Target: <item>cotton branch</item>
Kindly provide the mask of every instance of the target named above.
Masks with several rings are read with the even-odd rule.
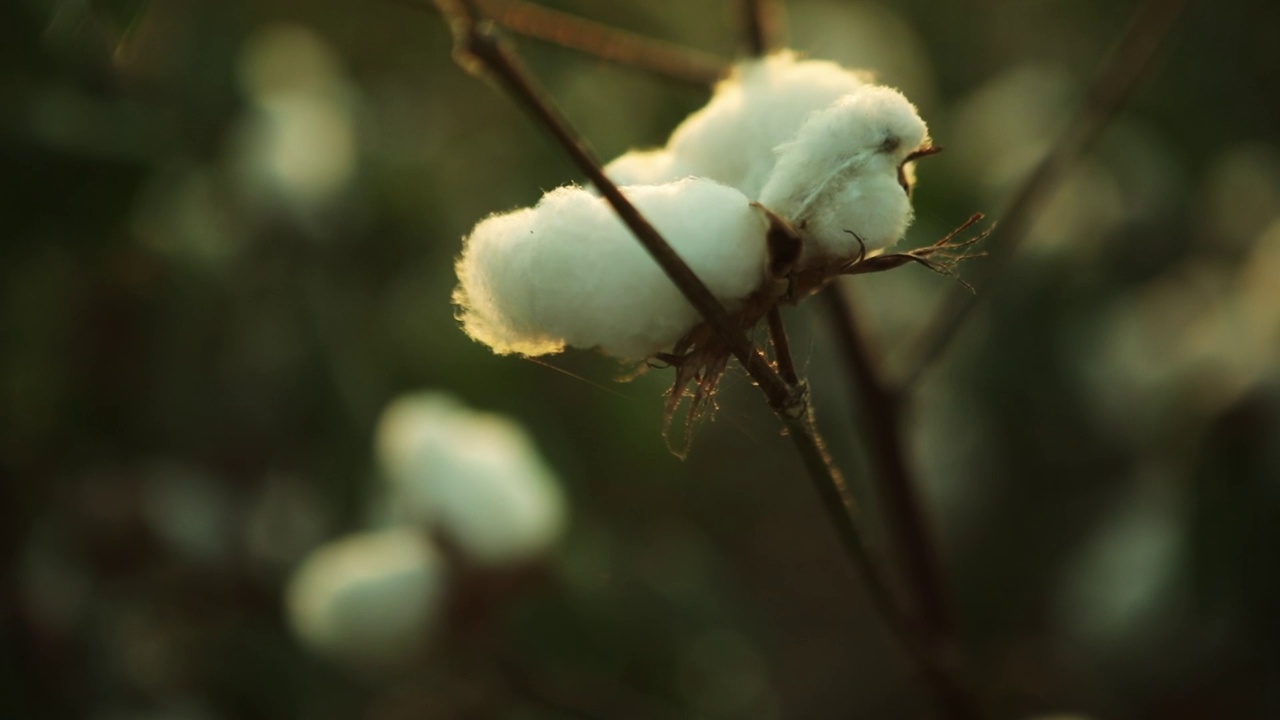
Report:
[[[979,284],[989,291],[1016,250],[1025,240],[1035,219],[1081,156],[1092,146],[1150,69],[1157,52],[1167,38],[1186,4],[1185,0],[1146,0],[1136,11],[1091,88],[1086,101],[1045,158],[1016,193],[988,245],[994,261],[987,266]],[[956,290],[941,303],[939,310],[912,345],[913,349],[905,366],[909,369],[899,382],[901,388],[913,387],[923,374],[943,353],[965,320],[983,296]]]
[[[473,2],[439,0],[440,8],[450,22],[456,41],[455,58],[465,70],[483,76],[487,71],[547,129],[588,176],[633,233],[737,357],[764,392],[771,408],[783,421],[837,531],[853,563],[866,580],[873,602],[928,674],[932,664],[930,657],[915,651],[919,646],[915,633],[899,613],[888,590],[886,575],[870,553],[853,516],[854,501],[842,476],[834,466],[814,425],[804,385],[789,386],[756,350],[740,327],[734,326],[724,308],[681,259],[604,174],[598,162],[558,110],[500,42]]]
[[[947,655],[955,652],[956,638],[955,623],[943,577],[942,566],[917,490],[917,483],[910,469],[905,441],[902,435],[902,399],[887,387],[873,358],[874,354],[860,330],[855,313],[838,283],[834,283],[821,293],[844,365],[849,374],[854,407],[859,407],[869,451],[874,460],[888,526],[906,568],[906,580],[916,602],[922,625],[935,647],[940,646]]]
[[[780,11],[777,0],[738,0],[748,54],[754,57],[761,57],[782,44],[779,40],[780,30]]]
[[[745,333],[734,325],[724,307],[653,227],[605,175],[593,153],[542,90],[500,42],[490,23],[456,12],[451,15],[456,44],[455,59],[470,72],[481,75],[486,69],[550,132],[597,188],[640,242],[691,303],[724,340],[737,358],[774,404],[783,407],[790,402],[791,391],[760,357]],[[453,3],[442,3],[446,8]]]
[[[970,694],[957,682],[928,639],[900,611],[887,585],[886,575],[865,544],[854,515],[854,501],[814,425],[806,386],[796,378],[786,362],[779,360],[786,377],[775,371],[748,339],[741,318],[731,317],[709,289],[604,173],[595,157],[556,107],[498,38],[491,23],[485,20],[477,3],[464,0],[438,0],[437,5],[449,20],[455,36],[455,58],[468,72],[492,77],[545,127],[591,180],[615,212],[704,319],[709,336],[726,347],[726,353],[735,356],[761,388],[770,405],[786,427],[853,564],[864,576],[872,601],[932,687],[951,718],[977,718],[977,707]],[[923,126],[906,100],[895,100],[891,91],[870,90],[858,101],[869,101],[884,110],[901,108],[895,122],[906,123],[909,132],[923,132]],[[857,108],[856,104],[840,103],[836,112],[847,113]],[[896,152],[898,145],[881,150],[878,145],[865,152]]]
[[[727,73],[729,64],[715,55],[618,29],[562,11],[555,10],[524,0],[480,0],[479,5],[493,22],[512,33],[580,52],[598,59],[699,87],[711,85]],[[441,3],[430,0],[395,0],[416,9],[441,8]]]

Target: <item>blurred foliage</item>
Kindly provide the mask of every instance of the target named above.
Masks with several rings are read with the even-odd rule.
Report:
[[[607,709],[608,716],[732,718],[928,717],[928,698],[872,612],[778,427],[740,374],[728,379],[718,418],[700,429],[689,461],[672,458],[659,435],[663,372],[615,385],[624,368],[577,352],[542,363],[495,357],[458,331],[449,302],[459,238],[486,213],[528,203],[578,174],[511,102],[454,68],[439,18],[395,3],[159,0],[14,0],[0,8],[0,428],[0,533],[3,558],[0,694],[8,718],[565,717],[530,698],[549,687]],[[1269,643],[1280,634],[1280,533],[1280,107],[1272,97],[1280,66],[1273,36],[1280,6],[1229,0],[1192,4],[1146,86],[1056,195],[1026,247],[912,405],[913,445],[963,621],[972,674],[988,681],[997,718],[1068,709],[1106,718],[1277,717],[1280,677]],[[280,593],[290,570],[320,541],[364,525],[375,488],[371,435],[378,411],[399,392],[436,388],[524,421],[564,480],[574,521],[542,584],[508,605],[472,645],[461,639],[419,665],[374,675],[351,674],[305,653],[286,630]],[[978,208],[995,215],[1065,122],[1130,11],[1130,2],[878,2],[789,1],[791,44],[814,55],[871,68],[916,100],[946,153],[922,167],[912,245],[931,241]],[[603,156],[659,142],[707,93],[526,42],[528,60]],[[731,2],[588,3],[547,4],[731,57],[738,46]],[[788,316],[829,437],[878,528],[841,374],[817,315],[802,307]],[[922,324],[948,281],[909,268],[853,283],[890,360]],[[493,667],[492,646],[534,671],[517,681]]]

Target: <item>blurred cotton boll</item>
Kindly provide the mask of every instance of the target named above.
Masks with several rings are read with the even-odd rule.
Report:
[[[248,197],[272,201],[305,217],[322,210],[325,205],[340,198],[354,174],[357,158],[354,91],[342,74],[336,57],[326,43],[312,32],[300,27],[280,26],[260,31],[249,43],[242,58],[241,84],[253,107],[242,120],[234,140],[234,164]]]
[[[934,69],[928,56],[928,45],[901,13],[884,4],[843,0],[818,0],[791,4],[789,23],[795,47],[802,47],[813,56],[827,58],[848,67],[875,68],[875,79],[900,88],[918,102],[928,105],[936,93]]]
[[[1027,63],[1003,72],[970,94],[960,105],[944,134],[949,137],[965,138],[948,152],[951,166],[960,172],[968,185],[975,184],[993,203],[1029,174],[1047,152],[1069,114],[1075,89],[1072,77],[1060,67]]]
[[[290,623],[298,637],[315,651],[350,665],[373,668],[393,666],[407,660],[424,649],[445,608],[447,579],[445,562],[424,533],[415,528],[401,527],[350,535],[316,548],[295,572],[285,594]]]
[[[1164,660],[1173,660],[1175,654],[1165,645],[1175,632],[1186,597],[1182,565],[1186,504],[1171,473],[1149,469],[1105,517],[1063,572],[1056,611],[1060,631],[1066,641],[1091,655],[1101,665],[1144,656],[1144,652],[1161,646]],[[1161,663],[1150,660],[1142,673],[1160,673]]]
[[[531,560],[546,552],[562,533],[566,520],[565,504],[553,474],[522,427],[501,416],[473,411],[446,395],[427,392],[397,398],[384,412],[377,431],[378,462],[385,476],[392,518],[437,528],[471,562],[481,566],[495,566]]]

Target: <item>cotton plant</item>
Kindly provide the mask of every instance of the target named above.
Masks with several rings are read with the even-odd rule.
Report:
[[[744,328],[751,328],[781,302],[798,302],[840,275],[881,270],[914,261],[947,273],[958,257],[952,235],[933,245],[905,253],[883,254],[900,240],[914,217],[910,200],[914,161],[937,151],[915,106],[898,90],[874,84],[867,73],[783,52],[742,62],[717,86],[709,103],[679,125],[663,148],[626,152],[604,170]],[[690,382],[699,384],[694,406],[709,397],[729,358],[729,351],[604,200],[586,188],[570,185],[548,192],[537,205],[485,217],[464,239],[454,297],[465,332],[500,354],[545,355],[571,347],[597,350],[629,363],[658,359],[678,367],[667,419]]]
[[[339,537],[313,550],[293,572],[285,592],[288,617],[296,636],[309,649],[352,667],[374,669],[399,666],[423,654],[448,623],[451,613],[487,594],[500,601],[550,552],[566,526],[567,510],[555,476],[523,428],[506,417],[475,411],[443,393],[421,392],[398,397],[384,411],[376,429],[375,454],[384,481],[379,504],[386,508],[381,526]]]

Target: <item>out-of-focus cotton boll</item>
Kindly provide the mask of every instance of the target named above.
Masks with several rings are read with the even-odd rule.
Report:
[[[394,528],[348,536],[331,542],[314,550],[292,576],[285,595],[290,622],[299,639],[317,652],[346,663],[374,668],[405,662],[425,647],[443,609],[446,595],[446,569],[442,558],[419,529]]]
[[[928,105],[936,93],[935,62],[930,58],[929,45],[905,16],[905,7],[871,2],[851,2],[847,0],[810,0],[806,2],[789,4],[787,18],[789,33],[797,46],[805,48],[812,56],[825,58],[847,67],[874,67],[876,77],[902,89],[919,104]]]
[[[253,106],[242,122],[235,140],[237,163],[249,196],[264,195],[303,212],[313,211],[345,190],[354,172],[357,158],[354,94],[342,74],[332,50],[311,31],[297,27],[283,26],[267,29],[256,35],[245,50],[241,71],[241,83]]]
[[[1184,552],[1185,505],[1172,473],[1151,469],[1098,527],[1091,539],[1080,549],[1063,574],[1056,609],[1057,621],[1066,639],[1089,651],[1093,657],[1119,659],[1150,656],[1142,650],[1160,642],[1180,613],[1180,603],[1186,602],[1186,586],[1182,571]],[[1145,668],[1146,672],[1157,671],[1161,663],[1154,661]]]
[[[1133,441],[1162,446],[1183,426],[1222,412],[1256,384],[1276,373],[1276,348],[1280,346],[1280,291],[1274,277],[1280,272],[1280,219],[1258,238],[1251,254],[1234,270],[1222,263],[1198,259],[1141,288],[1134,296],[1103,315],[1083,347],[1089,348],[1086,362],[1081,363],[1085,384],[1100,416],[1118,432],[1134,435]]]
[[[467,334],[501,354],[538,355],[560,351],[564,346],[596,348],[623,360],[639,360],[668,348],[700,321],[700,316],[603,199],[579,187],[564,187],[546,194],[536,207],[493,216],[481,222],[466,240],[457,268],[460,285],[454,296]],[[625,193],[710,289],[730,310],[763,282],[765,263],[764,220],[741,192],[707,179],[691,178],[663,185],[627,187]]]
[[[812,113],[826,108],[839,98],[869,83],[868,75],[825,61],[800,60],[791,52],[779,52],[760,60],[745,61],[717,86],[709,103],[689,117],[673,132],[666,149],[678,160],[670,166],[671,174],[650,178],[651,182],[666,182],[688,175],[710,178],[739,189],[749,198],[757,199],[775,163],[774,148],[792,138]]]
[[[546,552],[564,530],[566,509],[554,475],[522,428],[502,416],[473,411],[442,394],[420,393],[399,398],[386,408],[379,422],[376,441],[379,462],[388,484],[392,518],[438,527],[469,560],[479,565],[500,565],[531,559]]]
[[[964,138],[964,142],[949,153],[950,164],[968,183],[977,185],[993,202],[1005,195],[1009,188],[1022,181],[1045,155],[1074,107],[1075,81],[1063,68],[1028,63],[1008,70],[981,86],[962,102],[948,129],[949,135]]]
[[[225,560],[231,551],[234,531],[238,522],[235,499],[227,491],[220,479],[197,468],[169,461],[160,461],[150,468],[146,478],[146,488],[141,507],[143,518],[173,553],[192,563],[217,563]]]
[[[1231,148],[1217,157],[1206,176],[1203,194],[1206,206],[1202,217],[1203,239],[1238,250],[1248,247],[1280,213],[1280,156],[1271,147],[1260,144],[1245,144]]]
[[[880,86],[865,86],[809,118],[793,140],[777,148],[778,163],[760,196],[761,203],[789,220],[806,237],[805,252],[807,256],[854,257],[860,250],[859,237],[869,252],[881,250],[899,240],[913,217],[907,190],[899,183],[898,169],[908,155],[927,141],[927,127],[912,104],[898,91]]]

